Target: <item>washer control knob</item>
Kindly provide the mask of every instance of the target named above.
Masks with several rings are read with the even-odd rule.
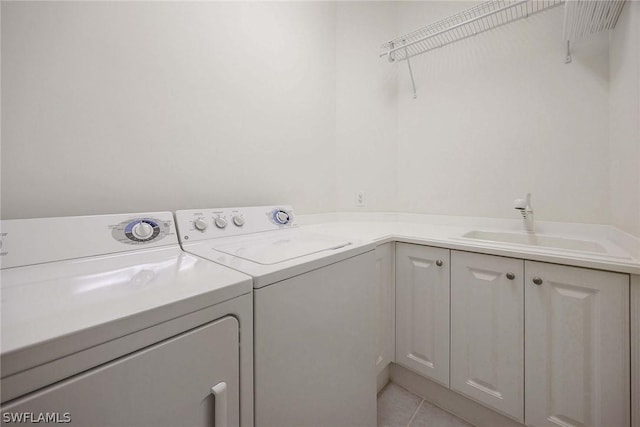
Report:
[[[205,219],[201,217],[199,218],[198,218],[193,222],[194,226],[197,230],[202,231],[206,230],[206,229],[208,225]]]
[[[281,210],[275,210],[273,216],[274,220],[277,224],[284,225],[289,223],[291,219],[290,215],[285,211]]]
[[[232,219],[234,224],[239,227],[242,227],[245,223],[245,219],[240,215],[234,215]]]
[[[152,225],[144,221],[138,221],[133,227],[131,231],[133,236],[141,240],[145,240],[149,238],[153,234],[154,230]]]
[[[221,217],[217,217],[214,222],[215,222],[216,227],[223,229],[227,226],[227,220]]]

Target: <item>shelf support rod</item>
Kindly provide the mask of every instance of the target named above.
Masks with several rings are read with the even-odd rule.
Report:
[[[563,19],[563,34],[566,39],[566,50],[565,63],[568,64],[572,62],[570,47],[570,31],[568,25],[568,19],[570,14],[572,14],[572,10],[568,1],[565,2]]]
[[[408,67],[409,72],[413,90],[413,98],[416,99],[417,97],[417,93],[414,78],[410,61],[406,48],[405,49],[405,54],[406,60]]]
[[[565,63],[569,64],[570,63],[572,62],[572,58],[570,48],[570,42],[568,39],[566,42],[566,52]]]

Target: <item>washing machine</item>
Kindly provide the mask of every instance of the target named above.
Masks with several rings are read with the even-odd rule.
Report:
[[[302,427],[307,426],[348,427],[376,425],[375,318],[375,261],[373,244],[313,232],[298,226],[292,206],[263,206],[258,207],[200,209],[176,211],[176,218],[180,241],[185,251],[252,276],[254,289],[254,361],[255,427]]]
[[[253,423],[253,328],[252,285],[250,276],[183,252],[179,246],[172,212],[147,213],[1,221],[1,388],[3,425],[35,425],[59,423],[81,426],[236,426],[251,427]]]

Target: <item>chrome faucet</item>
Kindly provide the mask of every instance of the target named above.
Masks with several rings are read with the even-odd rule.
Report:
[[[531,204],[531,193],[527,193],[526,199],[516,199],[514,202],[514,209],[519,210],[523,218],[524,226],[526,231],[530,233],[534,233],[534,213]]]

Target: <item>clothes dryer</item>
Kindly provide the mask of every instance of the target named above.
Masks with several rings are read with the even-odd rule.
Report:
[[[62,422],[80,426],[170,426],[187,425],[252,427],[253,421],[252,284],[249,276],[183,252],[179,246],[172,214],[168,212],[18,220],[1,221],[2,344],[1,349],[2,419],[4,424]]]

